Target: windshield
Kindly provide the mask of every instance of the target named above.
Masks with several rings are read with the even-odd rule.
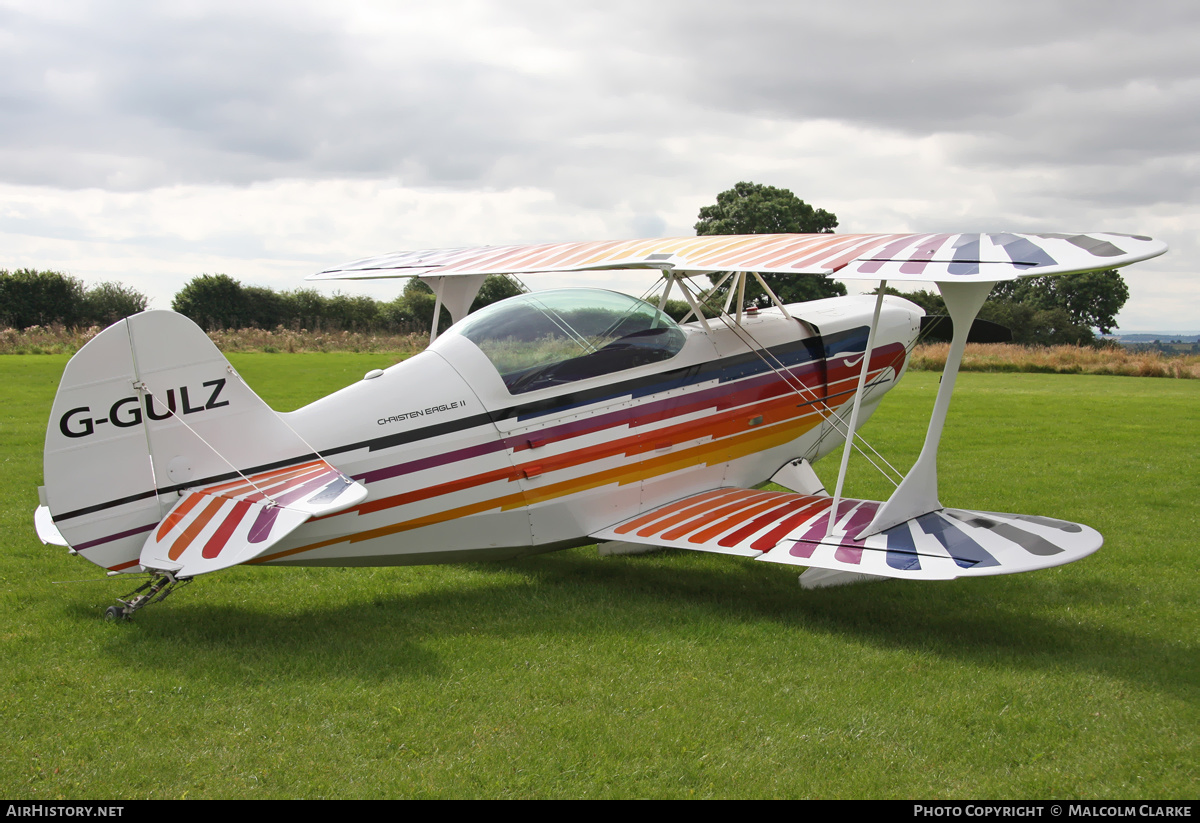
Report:
[[[644,301],[619,293],[592,289],[562,289],[520,295],[487,307],[471,315],[450,330],[474,342],[496,367],[511,394],[518,394],[669,359],[681,349],[686,335],[670,317]]]

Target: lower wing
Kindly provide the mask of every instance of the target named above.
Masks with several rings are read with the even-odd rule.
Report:
[[[881,502],[843,499],[834,517],[831,496],[726,488],[697,494],[662,506],[591,535],[596,539],[737,555],[767,561],[864,575],[927,580],[1014,573],[1056,566],[1077,560],[1101,548],[1103,537],[1087,526],[1040,516],[986,512],[948,508],[925,514],[863,539],[856,537],[871,521]]]

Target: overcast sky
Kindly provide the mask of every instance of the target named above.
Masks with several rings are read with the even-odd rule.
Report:
[[[400,249],[693,234],[698,210],[741,179],[782,187],[839,216],[839,231],[1112,231],[1148,234],[1169,242],[1171,253],[1125,271],[1132,297],[1118,319],[1123,330],[1200,331],[1200,2],[1177,2],[853,2],[662,0],[440,0],[436,2],[79,2],[0,0],[0,268],[62,269],[90,284],[116,279],[149,295],[155,308],[169,308],[172,294],[196,274],[224,272],[247,283],[285,289],[305,286],[303,276],[352,259]],[[394,284],[337,287],[390,298]]]

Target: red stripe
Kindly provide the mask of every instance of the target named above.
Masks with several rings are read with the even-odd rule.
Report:
[[[226,544],[238,525],[252,506],[251,502],[246,500],[238,500],[231,511],[225,518],[216,531],[205,545],[202,551],[202,556],[208,560],[217,557]]]
[[[688,521],[662,534],[662,538],[666,540],[675,540],[698,528],[706,526],[757,501],[767,493],[763,492],[747,492],[738,495],[732,502],[713,510],[705,511]]]
[[[754,519],[741,528],[731,533],[718,541],[718,545],[727,548],[735,546],[756,532],[772,523],[779,522],[779,518],[799,509],[813,505],[815,500],[807,495],[793,495],[782,505],[772,509],[763,515]]]
[[[786,493],[770,492],[767,499],[750,508],[730,516],[713,525],[694,534],[688,538],[689,542],[696,544],[704,543],[731,528],[768,509],[776,510],[781,497],[787,497]]]
[[[744,490],[734,489],[723,489],[709,496],[705,496],[689,499],[696,502],[685,509],[674,513],[666,518],[656,519],[649,525],[636,531],[639,537],[649,537],[654,536],[671,527],[692,517],[697,513],[722,500],[731,499],[742,494]]]
[[[684,508],[694,505],[703,500],[707,500],[733,490],[715,490],[696,496],[692,496],[644,514],[620,526],[613,531],[618,534],[625,534],[660,518],[668,516]]]
[[[187,548],[224,504],[225,499],[220,497],[211,497],[204,495],[208,500],[208,504],[173,543],[168,552],[169,559],[176,560]]]
[[[816,500],[809,506],[782,521],[773,529],[757,539],[751,545],[752,549],[767,552],[774,548],[780,540],[798,526],[826,509],[832,504],[832,498],[821,498]]]

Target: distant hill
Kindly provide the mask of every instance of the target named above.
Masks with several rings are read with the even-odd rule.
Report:
[[[1177,332],[1173,331],[1151,332],[1142,332],[1125,332],[1109,335],[1105,339],[1112,339],[1124,344],[1152,343],[1156,341],[1164,342],[1171,342],[1176,341],[1188,343],[1200,342],[1200,333],[1194,332]]]

